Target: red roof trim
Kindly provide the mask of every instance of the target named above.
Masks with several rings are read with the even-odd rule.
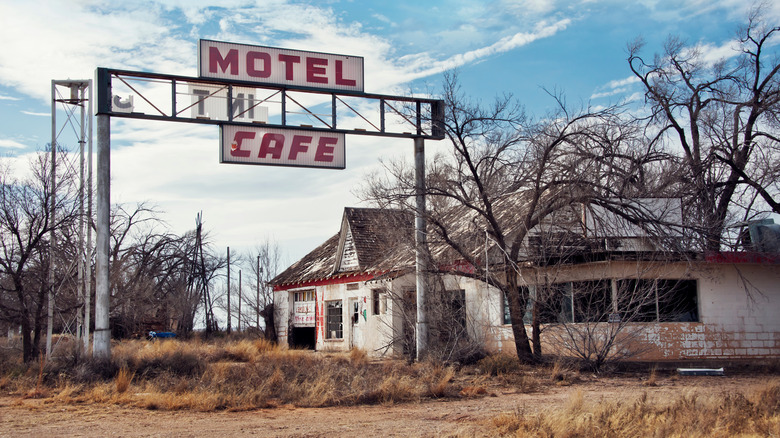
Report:
[[[771,254],[752,252],[712,252],[705,254],[705,260],[709,263],[732,264],[756,264],[773,265],[780,264],[780,255],[776,254]]]
[[[361,273],[345,274],[332,276],[320,279],[274,286],[273,291],[283,291],[303,287],[309,287],[358,282],[374,279],[378,275],[380,275],[384,272],[368,273],[363,272]]]

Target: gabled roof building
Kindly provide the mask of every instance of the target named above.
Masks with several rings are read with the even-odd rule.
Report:
[[[777,358],[780,354],[780,253],[751,250],[739,253],[685,254],[662,247],[682,243],[683,234],[668,233],[673,243],[648,240],[636,226],[591,206],[569,217],[569,224],[556,224],[564,238],[555,244],[571,249],[571,257],[560,257],[553,262],[543,256],[542,233],[529,233],[529,249],[518,262],[518,280],[538,307],[528,306],[528,322],[534,313],[542,325],[543,352],[586,357],[576,338],[586,332],[595,350],[617,327],[622,333],[611,340],[620,340],[610,355],[645,360],[700,360]],[[322,351],[362,348],[373,356],[401,355],[413,352],[415,303],[413,216],[410,212],[383,209],[345,208],[339,232],[273,279],[277,329],[281,342]],[[489,350],[513,352],[514,345],[506,300],[501,292],[479,280],[458,274],[457,270],[468,271],[462,260],[445,260],[452,272],[440,275],[442,287],[456,299],[459,317],[469,337]],[[680,205],[666,200],[637,201],[661,211],[670,223],[681,220]],[[447,251],[433,244],[431,250],[440,262]],[[484,253],[493,251],[485,239]]]

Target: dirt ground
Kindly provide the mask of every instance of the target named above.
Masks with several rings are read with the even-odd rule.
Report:
[[[578,382],[567,387],[545,382],[537,392],[524,394],[511,387],[494,386],[483,397],[425,401],[418,403],[406,404],[319,408],[297,408],[289,406],[241,412],[202,412],[180,411],[168,412],[101,404],[77,405],[56,404],[51,401],[0,396],[0,437],[48,437],[52,436],[91,437],[119,436],[126,437],[233,437],[244,436],[267,437],[315,437],[336,434],[343,436],[443,436],[460,433],[479,432],[485,420],[504,412],[522,412],[530,414],[541,410],[565,407],[572,394],[580,390],[586,403],[620,400],[630,402],[646,391],[650,401],[661,401],[692,392],[706,395],[737,391],[747,394],[779,376],[757,376],[693,377],[666,376],[659,378],[653,387],[644,383],[645,377],[600,377],[583,375]]]

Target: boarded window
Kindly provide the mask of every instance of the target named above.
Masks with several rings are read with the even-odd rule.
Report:
[[[343,327],[342,300],[336,301],[327,301],[327,319],[326,324],[327,326],[326,339],[343,339]]]

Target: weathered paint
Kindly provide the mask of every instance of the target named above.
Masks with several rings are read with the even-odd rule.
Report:
[[[598,278],[622,278],[636,276],[648,278],[692,278],[698,281],[699,322],[634,323],[628,326],[626,332],[635,335],[625,347],[637,352],[632,358],[639,360],[735,359],[780,357],[780,270],[764,264],[745,264],[737,265],[704,263],[694,264],[673,263],[639,266],[635,263],[617,263],[613,262],[578,266],[560,275],[560,279],[569,281]],[[355,277],[333,277],[316,285],[317,313],[317,350],[348,350],[352,327],[350,299],[365,300],[366,308],[371,309],[372,288],[383,288],[397,294],[414,287],[413,274],[381,282],[360,280],[358,289],[347,291],[346,283],[356,283]],[[483,342],[488,350],[514,352],[514,345],[511,327],[503,324],[503,298],[500,292],[478,280],[448,274],[444,280],[446,289],[465,289],[469,331],[473,339]],[[357,347],[365,349],[370,355],[401,354],[400,345],[385,349],[393,335],[402,331],[400,313],[389,300],[386,315],[369,315],[359,323],[364,335],[359,339],[353,338]],[[325,340],[325,301],[343,299],[343,322],[344,338],[339,340]],[[554,353],[556,348],[550,341],[555,329],[549,326],[542,335],[544,352]],[[286,307],[287,292],[277,292],[274,296],[285,297],[279,304]],[[531,276],[525,273],[524,280],[530,280]]]

